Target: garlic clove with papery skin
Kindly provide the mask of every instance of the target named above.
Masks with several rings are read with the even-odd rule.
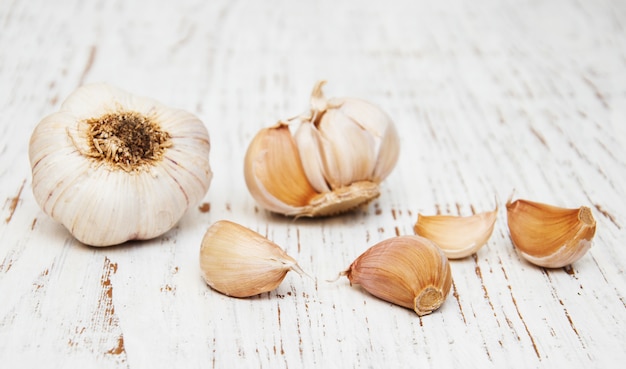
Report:
[[[320,81],[312,91],[311,111],[286,122],[282,122],[258,132],[249,145],[244,162],[244,172],[248,189],[257,202],[269,211],[292,216],[328,216],[351,210],[380,196],[379,184],[390,174],[399,158],[399,136],[391,119],[378,107],[362,100],[350,98],[325,98],[321,91],[324,81]],[[297,121],[299,125],[293,134],[290,129]]]
[[[248,148],[245,158],[245,178],[248,188],[262,206],[272,211],[284,214],[297,214],[301,208],[307,205],[317,193],[307,180],[296,146],[287,124],[279,123],[274,126],[262,129],[255,137]]]
[[[577,261],[590,249],[596,229],[596,223],[590,208],[583,206],[576,209],[563,208],[541,203],[519,199],[513,202],[509,200],[506,205],[508,225],[513,244],[521,256],[533,264],[548,268],[558,268],[567,266]]]
[[[438,309],[444,302],[450,290],[452,283],[452,275],[447,257],[435,243],[423,237],[414,235],[395,237],[382,241],[371,247],[353,261],[349,268],[339,274],[348,278],[351,284],[358,284],[371,294],[386,301],[414,310],[420,316],[427,315]]]
[[[449,259],[460,259],[476,253],[480,248],[484,246],[492,234],[497,216],[498,208],[494,210],[463,217],[448,215],[442,215],[426,216],[418,213],[418,218],[414,228],[416,234],[429,239],[437,244],[443,251]]]
[[[128,241],[154,238],[170,230],[179,220],[188,208],[197,204],[208,191],[212,177],[209,161],[210,141],[205,125],[193,114],[177,109],[169,108],[154,100],[137,96],[107,84],[91,84],[80,87],[66,99],[59,111],[44,118],[36,127],[30,139],[29,154],[33,177],[32,184],[35,199],[44,212],[65,226],[76,239],[85,244],[95,246],[111,246]]]
[[[306,275],[293,258],[286,254],[286,252],[273,242],[253,231],[236,223],[225,220],[220,220],[211,225],[203,237],[200,252],[200,266],[203,278],[210,287],[223,294],[234,297],[249,297],[273,290],[282,282],[288,272],[292,270],[302,275]]]

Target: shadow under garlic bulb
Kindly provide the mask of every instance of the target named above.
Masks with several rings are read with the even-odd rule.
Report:
[[[208,132],[204,125],[196,116],[182,110],[169,108],[154,100],[136,96],[107,84],[91,84],[80,87],[65,100],[59,111],[44,118],[36,127],[30,139],[29,154],[32,171],[32,186],[35,199],[44,212],[65,226],[79,242],[94,246],[110,246],[128,241],[154,238],[170,230],[179,220],[190,206],[195,206],[207,193],[212,177],[209,161],[210,143]]]
[[[376,106],[368,102],[352,98],[325,98],[322,92],[323,81],[317,84],[312,92],[310,112],[287,122],[280,122],[257,133],[248,147],[244,162],[244,173],[247,186],[254,199],[267,210],[285,215],[314,217],[332,215],[348,211],[368,202],[380,195],[379,185],[390,173],[396,164],[399,154],[399,137],[395,127],[389,116]],[[300,123],[292,134],[292,124]]]

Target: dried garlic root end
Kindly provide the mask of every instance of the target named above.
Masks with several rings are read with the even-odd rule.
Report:
[[[318,217],[331,216],[350,211],[367,204],[380,195],[379,184],[368,181],[360,181],[333,191],[320,194],[313,198],[309,204],[301,209],[296,213],[287,214],[298,217],[302,216],[309,217]]]
[[[578,217],[579,220],[588,227],[593,227],[594,231],[595,231],[596,222],[592,212],[590,208],[585,206],[581,206],[583,207],[579,208]]]
[[[524,200],[517,200],[513,202],[507,202],[507,212],[508,226],[513,244],[520,255],[533,264],[548,268],[558,268],[567,266],[577,261],[590,249],[596,229],[596,223],[590,208],[583,206],[577,209],[570,209]]]
[[[419,214],[414,229],[415,234],[429,239],[437,244],[443,251],[449,259],[458,259],[466,257],[475,253],[486,244],[492,234],[497,217],[498,207],[493,210],[464,217],[459,216],[443,215],[426,216]]]
[[[436,287],[430,286],[421,291],[421,293],[415,298],[414,303],[414,310],[419,316],[423,316],[431,313],[436,310],[442,305],[445,300],[446,296],[441,289]]]

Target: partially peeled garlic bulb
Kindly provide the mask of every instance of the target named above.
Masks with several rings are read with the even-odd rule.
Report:
[[[80,87],[65,100],[59,111],[46,117],[37,125],[30,139],[29,154],[32,171],[32,185],[35,199],[44,212],[64,225],[79,242],[94,246],[107,246],[119,244],[129,240],[154,238],[166,232],[176,224],[188,208],[197,204],[207,193],[212,177],[209,161],[210,142],[207,130],[202,122],[193,114],[177,109],[169,108],[154,100],[136,96],[107,84],[91,84]]]
[[[203,238],[200,250],[200,266],[204,280],[213,289],[223,294],[234,297],[247,297],[274,290],[283,280],[289,271],[294,271],[302,275],[306,275],[294,259],[276,244],[259,234],[234,222],[221,219],[210,226]]]
[[[596,223],[590,208],[583,206],[577,209],[567,209],[525,200],[517,200],[512,203],[510,199],[506,204],[507,210],[508,226],[513,243],[520,255],[533,264],[549,268],[557,268],[569,265],[580,259],[591,247],[596,228]]]
[[[444,302],[450,290],[452,282],[452,276],[448,260],[439,247],[431,241],[423,237],[410,235],[387,239],[371,247],[357,258],[348,269],[339,274],[347,277],[351,283],[359,284],[371,294],[384,300],[413,310],[420,316],[426,315],[438,309]]]
[[[465,217],[448,215],[443,215],[425,216],[418,213],[418,218],[414,228],[416,234],[429,239],[437,244],[443,251],[449,259],[457,259],[466,257],[475,253],[483,246],[484,246],[492,234],[497,216],[497,207],[492,211],[484,212]]]
[[[324,98],[322,88],[325,81],[317,83],[312,93],[310,113],[294,118],[301,122],[293,135],[290,129],[290,122],[282,122],[262,130],[254,137],[247,150],[244,163],[246,184],[251,194],[260,205],[273,212],[293,216],[326,216],[348,211],[379,196],[379,185],[390,173],[396,164],[399,154],[399,136],[391,119],[378,107],[362,100],[351,98]]]

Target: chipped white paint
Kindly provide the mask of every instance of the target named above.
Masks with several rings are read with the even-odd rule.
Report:
[[[0,1],[0,366],[4,368],[214,368],[547,367],[615,367],[626,360],[626,258],[624,228],[626,224],[626,2],[619,0],[577,1],[422,0],[359,1],[82,1]],[[208,127],[213,143],[211,162],[216,175],[202,207],[193,208],[171,232],[156,240],[103,249],[83,247],[38,208],[32,196],[27,150],[30,132],[42,117],[58,109],[63,99],[81,83],[104,81],[198,114]],[[384,184],[381,197],[361,211],[329,220],[294,220],[268,214],[258,209],[244,187],[242,163],[246,145],[258,129],[305,110],[314,81],[328,79],[327,94],[361,97],[379,104],[395,119],[403,140],[399,165]],[[366,248],[387,237],[411,233],[418,212],[466,214],[492,209],[496,200],[501,207],[492,239],[474,256],[452,262],[454,289],[440,310],[421,319],[409,310],[380,301],[344,280],[328,283]],[[218,219],[230,219],[262,233],[286,249],[316,279],[305,279],[291,272],[276,291],[247,299],[230,299],[209,289],[200,278],[197,251],[206,227]],[[503,203],[515,188],[518,197],[569,207],[591,206],[599,225],[590,253],[568,269],[547,270],[530,265],[515,254],[507,230]]]

